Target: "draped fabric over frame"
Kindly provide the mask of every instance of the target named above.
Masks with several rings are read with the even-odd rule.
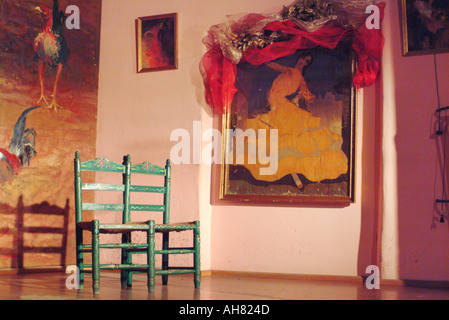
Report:
[[[374,83],[379,73],[384,40],[381,29],[368,29],[365,23],[356,26],[352,25],[344,26],[334,21],[330,21],[314,32],[309,32],[300,28],[297,24],[290,20],[281,20],[274,17],[255,14],[249,14],[236,21],[230,21],[226,24],[217,25],[212,27],[204,41],[208,49],[202,60],[201,69],[204,81],[206,102],[216,113],[221,114],[229,108],[236,92],[235,81],[237,70],[236,64],[243,62],[259,65],[283,57],[289,56],[298,50],[314,48],[318,46],[333,49],[343,40],[353,36],[353,49],[357,54],[358,66],[353,78],[353,85],[358,89],[369,86]],[[234,48],[230,45],[226,46],[222,43],[230,43],[229,34],[237,32],[243,28],[252,32],[266,32],[284,35],[280,39],[262,48],[255,46],[250,46],[239,55],[233,52]],[[380,10],[380,19],[383,19],[385,3],[376,4]]]

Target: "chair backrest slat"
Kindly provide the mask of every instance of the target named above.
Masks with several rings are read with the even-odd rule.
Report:
[[[85,210],[104,211],[121,211],[121,213],[124,209],[124,204],[116,204],[98,203],[83,203],[82,205],[82,209]]]
[[[96,171],[107,172],[124,173],[125,169],[125,166],[108,160],[104,158],[98,158],[94,160],[89,160],[81,163],[81,170],[84,171]]]
[[[158,166],[152,164],[148,162],[144,162],[144,163],[133,165],[131,168],[131,172],[134,173],[144,174],[161,175],[165,175],[166,171],[165,169]]]
[[[165,211],[165,206],[163,205],[147,205],[131,204],[130,206],[130,210],[133,211],[140,211],[161,212]]]
[[[101,191],[124,191],[125,187],[122,183],[121,185],[116,184],[112,184],[94,183],[82,183],[81,188],[82,190]]]
[[[132,192],[136,192],[153,193],[165,193],[166,190],[165,187],[149,186],[131,185],[130,190]]]

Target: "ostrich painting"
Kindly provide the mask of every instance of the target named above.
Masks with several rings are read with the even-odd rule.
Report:
[[[50,11],[48,7],[41,5],[35,8],[36,12],[42,15],[45,22],[45,25],[42,31],[37,36],[34,41],[35,58],[38,64],[40,88],[40,96],[38,102],[44,101],[47,105],[48,108],[52,108],[56,110],[61,107],[56,103],[57,88],[60,75],[67,62],[70,52],[66,41],[63,34],[65,16],[63,12],[59,10],[59,4],[58,0],[54,0],[53,7]],[[44,95],[44,71],[46,66],[52,68],[56,68],[56,76],[51,97],[52,101],[48,103]]]

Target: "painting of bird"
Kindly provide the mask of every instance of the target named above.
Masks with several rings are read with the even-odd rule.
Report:
[[[77,149],[91,159],[96,155],[98,86],[100,58],[100,41],[102,0],[0,0],[0,268],[26,268],[60,265],[64,254],[49,254],[45,251],[26,252],[21,244],[25,232],[17,225],[35,228],[61,227],[61,215],[56,213],[68,203],[73,203],[73,184],[67,183],[73,176],[73,150]],[[26,232],[26,241],[41,248],[61,246],[61,235],[56,232],[36,233]],[[42,203],[51,204],[51,214],[39,215]],[[75,230],[67,230],[67,237],[73,239]],[[64,250],[71,252],[73,244],[69,242]],[[82,22],[79,28],[73,26],[76,21]],[[73,217],[70,209],[68,217]]]
[[[35,9],[43,18],[45,22],[44,28],[37,36],[34,40],[35,61],[36,59],[38,66],[40,89],[40,96],[37,103],[44,101],[47,105],[47,107],[57,110],[57,108],[61,108],[56,101],[58,82],[62,71],[68,61],[70,55],[70,51],[63,33],[65,21],[65,16],[63,12],[59,10],[59,4],[58,0],[54,0],[52,9],[42,5],[37,6]],[[46,67],[56,69],[56,75],[50,102],[47,101],[44,94],[44,72]]]
[[[0,147],[0,186],[6,182],[11,180],[14,176],[18,174],[24,165],[30,165],[30,161],[37,153],[35,147],[36,130],[32,128],[26,128],[26,121],[28,114],[41,106],[34,106],[23,111],[16,123],[14,127],[13,136],[10,142],[9,149],[7,150]]]

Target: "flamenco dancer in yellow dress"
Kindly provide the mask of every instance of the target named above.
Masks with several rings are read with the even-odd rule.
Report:
[[[309,112],[298,107],[293,101],[303,98],[309,103],[313,103],[315,97],[311,94],[303,77],[303,68],[311,62],[311,56],[300,57],[294,67],[286,67],[270,61],[267,66],[281,73],[274,81],[268,94],[268,99],[271,109],[268,113],[261,114],[254,118],[245,120],[243,124],[244,130],[249,129],[278,129],[278,169],[276,173],[271,175],[261,175],[259,169],[264,166],[257,162],[249,165],[246,160],[244,165],[257,180],[273,182],[278,180],[289,174],[291,174],[298,188],[304,187],[298,175],[301,174],[314,183],[329,179],[335,179],[348,172],[348,158],[341,149],[343,141],[342,136],[332,132],[326,127],[321,125],[321,118],[315,117]],[[287,98],[297,92],[297,96],[292,101]]]

